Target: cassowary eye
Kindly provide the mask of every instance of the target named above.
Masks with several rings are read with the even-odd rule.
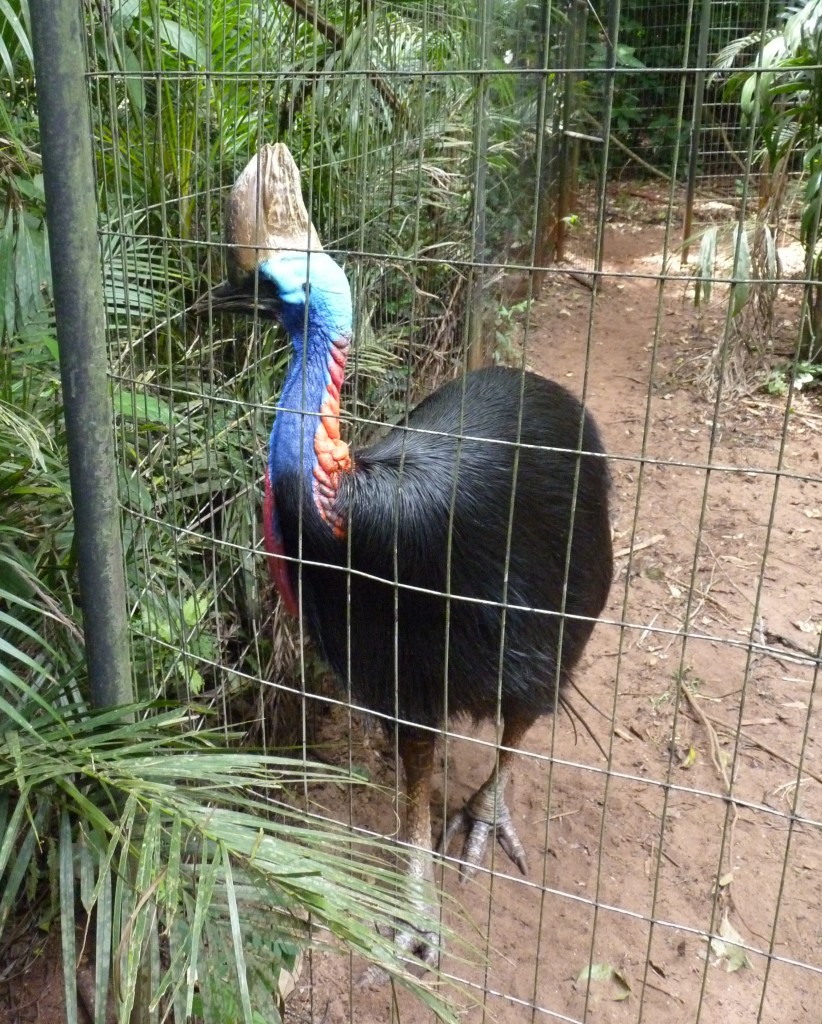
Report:
[[[274,283],[261,274],[258,274],[256,284],[258,300],[264,303],[267,301],[272,302],[276,302],[279,298],[279,289]]]

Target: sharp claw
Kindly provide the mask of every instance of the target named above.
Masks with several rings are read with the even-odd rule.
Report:
[[[437,845],[438,850],[441,855],[446,854],[447,850],[455,836],[461,832],[466,831],[471,827],[472,820],[466,810],[462,809],[451,817],[444,828]]]
[[[524,876],[528,874],[526,854],[523,846],[518,836],[510,822],[498,825],[497,838],[503,850],[509,858],[519,869]]]
[[[472,880],[475,876],[479,867],[479,862],[469,862],[463,859],[459,869],[459,881],[461,885],[465,885]]]
[[[472,817],[467,808],[463,808],[449,819],[437,845],[440,854],[445,855],[453,839],[462,832],[467,833],[462,852],[459,873],[460,882],[464,884],[474,876],[484,853],[491,826]]]
[[[470,865],[478,865],[482,857],[492,830],[492,825],[482,820],[476,820],[467,835],[463,849],[463,857]]]

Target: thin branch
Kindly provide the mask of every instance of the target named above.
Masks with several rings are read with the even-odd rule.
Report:
[[[636,554],[641,551],[653,546],[666,539],[666,534],[657,534],[650,538],[638,543],[633,544],[617,550],[613,554],[614,559],[622,558],[632,553]]]
[[[652,165],[641,157],[612,133],[609,133],[609,143],[622,151],[635,162],[651,174],[667,182],[671,180],[669,175]],[[587,122],[599,131],[601,135],[604,134],[603,126],[591,115],[586,112],[582,112]]]
[[[735,830],[738,819],[738,810],[736,804],[733,800],[731,781],[725,766],[715,726],[719,724],[706,715],[699,706],[695,697],[682,679],[679,683],[679,690],[694,717],[701,723],[708,737],[709,743],[711,760],[715,769],[724,783],[726,793],[731,801],[731,816],[728,831],[727,845],[725,850],[728,869],[732,878],[734,871],[735,858],[734,851]]]
[[[281,0],[328,41],[336,51],[344,49],[346,42],[346,36],[305,0]],[[404,123],[407,119],[406,111],[403,104],[382,76],[377,71],[367,70],[366,74],[386,103]],[[313,88],[313,84],[304,83],[300,91],[299,100],[295,97],[291,107],[289,119],[293,120],[294,113],[298,110],[309,91]]]
[[[688,693],[687,688],[683,687],[682,691],[686,696],[689,706],[693,711],[697,719],[703,724],[710,737],[713,730],[708,727],[717,727],[731,736],[738,737],[794,770],[803,774],[822,785],[822,775],[815,771],[806,764],[801,766],[798,762],[765,743],[743,729],[739,729],[704,713],[695,702],[694,698]],[[725,778],[725,773],[714,759],[714,742],[711,738],[712,758],[721,775]]]

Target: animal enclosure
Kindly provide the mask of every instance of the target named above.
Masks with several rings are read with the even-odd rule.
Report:
[[[491,840],[462,884],[460,838],[432,856],[434,898],[409,896],[436,971],[421,978],[467,1022],[756,1022],[813,1020],[822,999],[822,766],[816,697],[822,662],[822,347],[819,341],[819,126],[801,105],[822,78],[808,39],[822,39],[819,4],[602,2],[338,3],[194,0],[180,5],[115,5],[85,10],[87,89],[94,151],[107,352],[128,621],[127,660],[136,699],[182,710],[192,732],[214,722],[229,743],[330,767],[327,780],[284,786],[271,808],[291,828],[339,822],[335,841],[367,888],[395,855],[426,881],[429,861],[414,859],[422,837],[402,824],[417,813],[406,725],[426,727],[434,757],[422,787],[435,838],[505,760],[505,662],[544,656],[536,646],[507,650],[519,614],[559,621],[557,651],[583,619],[597,620],[569,684],[517,739],[510,784],[491,800]],[[323,375],[323,429],[357,459],[401,431],[415,432],[412,410],[439,388],[485,366],[533,372],[566,388],[599,426],[608,470],[613,579],[605,608],[572,603],[611,556],[580,496],[585,467],[602,455],[579,414],[557,444],[531,439],[510,401],[511,438],[482,435],[482,414],[460,407],[487,445],[504,442],[532,475],[570,455],[570,481],[557,498],[546,472],[540,489],[563,508],[555,560],[561,598],[543,606],[509,592],[550,549],[526,549],[518,532],[516,467],[502,507],[470,506],[477,536],[454,534],[460,476],[436,525],[422,506],[413,550],[395,525],[388,563],[356,562],[356,538],[319,498],[318,509],[349,544],[335,595],[350,630],[360,578],[377,575],[387,596],[334,663],[310,613],[307,582],[318,569],[301,513],[282,602],[267,569],[285,550],[273,512],[269,438],[274,420],[296,412],[281,396],[293,347],[282,330],[285,284],[264,277],[255,233],[243,316],[222,315],[213,292],[240,251],[222,212],[241,171],[269,143],[286,142],[302,175],[302,197],[319,240],[306,262],[309,283],[289,333],[299,350],[321,244],[350,284],[353,324],[344,383]],[[490,704],[455,696],[457,641],[446,633],[442,691],[401,702],[413,657],[400,645],[402,589],[432,590],[415,576],[441,526],[446,560],[499,579],[500,599],[472,591],[467,600],[492,607],[498,648]],[[315,948],[275,955],[280,988],[267,1013],[304,1024],[433,1020],[431,1003],[341,952],[347,937],[344,926],[314,933]],[[363,698],[350,663],[357,648],[372,646],[406,671],[383,702]],[[201,1006],[189,1020],[249,1020],[255,984],[231,981]],[[525,850],[526,875],[494,840],[504,810]],[[777,40],[788,69],[770,70],[782,98],[766,93],[763,48]],[[173,956],[151,935],[142,938],[156,976]],[[273,939],[255,916],[248,963]],[[442,564],[447,628],[460,594]],[[490,552],[480,542],[493,516],[503,540]],[[451,430],[450,460],[478,439]],[[186,1019],[176,994],[151,1012]],[[294,915],[302,922],[322,913],[320,897]],[[288,395],[309,393],[308,369]],[[329,501],[338,493],[324,477],[318,490]],[[75,485],[76,519],[89,514]],[[546,670],[563,678],[561,652]],[[329,473],[350,471],[341,454]]]

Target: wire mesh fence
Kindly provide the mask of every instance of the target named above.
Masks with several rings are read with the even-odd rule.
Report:
[[[332,783],[290,796],[305,815],[343,822],[361,836],[392,839],[424,879],[427,803],[436,832],[463,806],[490,817],[491,840],[471,881],[460,883],[461,840],[432,861],[441,904],[420,901],[450,931],[439,960],[446,991],[469,1021],[812,1020],[822,991],[819,859],[822,770],[814,705],[820,670],[820,438],[814,248],[791,217],[756,219],[766,195],[798,196],[801,158],[816,140],[762,163],[765,99],[745,107],[727,80],[758,51],[740,46],[734,68],[715,65],[723,48],[756,30],[785,25],[768,2],[640,3],[527,2],[318,4],[208,1],[175,7],[120,4],[87,11],[89,79],[134,678],[141,697],[184,702],[249,744],[343,766],[380,787],[356,792]],[[303,198],[321,240],[352,286],[353,335],[338,416],[358,474],[374,441],[403,435],[394,491],[385,496],[385,560],[358,555],[355,512],[345,526],[341,583],[310,587],[318,556],[299,532],[291,579],[300,615],[289,619],[268,578],[264,529],[271,423],[293,411],[281,396],[292,347],[262,303],[265,275],[253,277],[249,316],[196,315],[191,306],[225,271],[224,205],[241,171],[266,142],[286,142],[303,176]],[[410,528],[403,528],[406,445],[430,481],[437,477],[437,420],[415,438],[413,408],[436,388],[486,363],[531,371],[564,385],[597,421],[608,457],[614,574],[606,607],[573,604],[610,562],[580,491],[587,451],[579,418],[560,438],[575,468],[557,491],[549,473],[562,459],[522,416],[510,438],[483,432],[483,418],[516,393],[454,390],[458,421],[479,431],[483,474],[451,476],[441,508],[424,488]],[[295,973],[285,1019],[330,1022],[428,1019],[429,1009],[385,984],[360,985],[361,964],[317,951]],[[436,695],[415,678],[442,640],[409,595],[443,576],[447,630]],[[497,607],[491,631],[499,653],[473,683],[459,674],[474,652],[460,602],[479,634],[483,603]],[[551,689],[585,646],[567,703],[506,692],[508,665],[525,688],[541,670]],[[351,665],[365,648],[392,664],[390,692],[377,699]],[[563,519],[554,544],[529,546],[530,528],[567,500],[575,540]],[[493,838],[508,809],[529,865],[522,875]],[[339,642],[318,632],[326,585],[349,630]],[[518,619],[543,621],[554,648],[514,647]],[[477,810],[477,787],[507,763],[516,748],[510,783]],[[498,597],[452,589],[451,573],[499,579]],[[471,487],[484,496],[495,472],[509,472],[503,506],[471,505]],[[541,606],[528,587],[541,571],[560,579],[560,598]],[[357,612],[363,579],[386,567],[385,585]],[[571,652],[579,619],[597,619],[591,643]],[[423,572],[442,532],[446,563]],[[460,503],[471,531],[452,534]],[[472,436],[448,451],[461,466]],[[482,547],[493,521],[501,550]],[[516,450],[512,471],[497,441]],[[755,320],[742,316],[765,293]]]

